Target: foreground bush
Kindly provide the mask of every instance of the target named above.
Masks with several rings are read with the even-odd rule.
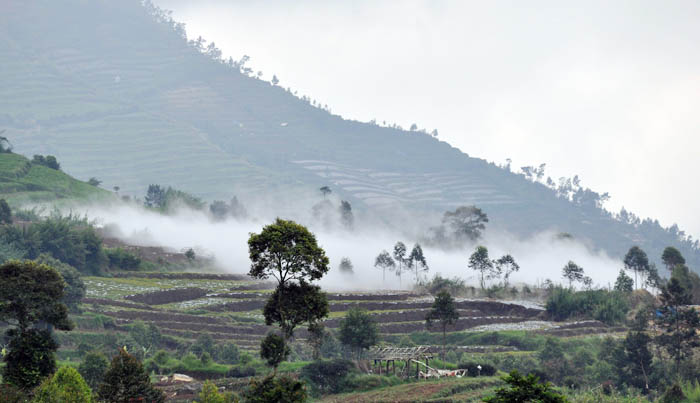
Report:
[[[345,378],[354,366],[351,361],[342,359],[335,359],[333,360],[320,360],[307,365],[301,370],[301,377],[307,380],[311,385],[315,395],[331,393],[340,393],[344,386]]]
[[[121,403],[133,401],[144,401],[156,403],[161,403],[165,401],[163,393],[152,386],[149,376],[144,369],[140,361],[127,353],[124,349],[120,349],[118,354],[113,359],[110,367],[104,377],[103,382],[99,390],[99,397],[101,401],[112,403]]]
[[[35,392],[35,397],[32,403],[63,403],[67,402],[74,403],[93,403],[92,391],[76,369],[69,367],[63,367],[56,372],[52,377],[48,378],[39,386]]]
[[[571,289],[560,287],[555,287],[547,301],[546,306],[547,313],[556,321],[562,321],[571,318],[586,318],[599,320],[607,324],[614,324],[623,322],[629,307],[627,300],[624,293],[616,291],[601,290],[575,291]]]
[[[227,393],[219,393],[218,389],[214,383],[208,380],[202,385],[202,389],[199,395],[197,400],[193,403],[238,403],[239,400],[235,394],[229,392]]]
[[[458,364],[459,369],[467,369],[467,376],[473,377],[482,376],[491,376],[495,375],[497,370],[494,366],[487,363],[465,362]],[[481,367],[479,370],[479,366]]]
[[[268,376],[260,380],[252,380],[248,389],[243,393],[244,402],[255,403],[283,402],[290,403],[305,402],[308,397],[304,383],[289,377],[284,376],[280,377]]]
[[[484,399],[485,402],[490,403],[534,402],[551,403],[566,403],[567,399],[562,395],[552,389],[550,383],[540,383],[538,378],[534,375],[522,376],[516,371],[512,371],[509,375],[507,375],[502,378],[509,386],[498,388],[494,396]]]

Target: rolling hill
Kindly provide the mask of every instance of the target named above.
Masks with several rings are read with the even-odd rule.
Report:
[[[61,171],[33,163],[25,157],[17,154],[7,153],[0,153],[0,198],[6,199],[10,205],[19,206],[28,203],[39,203],[47,201],[66,200],[80,201],[91,200],[105,200],[112,197],[112,193],[73,178]]]
[[[544,230],[564,231],[615,256],[622,256],[631,245],[639,244],[656,259],[666,245],[678,246],[691,264],[700,268],[699,244],[674,227],[665,230],[656,221],[618,215],[602,210],[596,193],[584,193],[585,198],[563,196],[554,189],[466,154],[446,143],[423,133],[346,120],[296,96],[289,90],[250,76],[242,62],[221,60],[217,48],[186,39],[184,28],[161,11],[139,0],[99,1],[6,0],[0,19],[0,128],[6,128],[19,153],[56,155],[66,171],[79,178],[98,177],[107,188],[119,185],[123,192],[141,196],[150,182],[171,185],[210,200],[238,195],[242,200],[262,194],[302,199],[319,186],[330,185],[337,194],[353,203],[353,208],[388,214],[397,209],[437,213],[462,205],[474,204],[484,209],[491,219],[490,225],[522,236]]]

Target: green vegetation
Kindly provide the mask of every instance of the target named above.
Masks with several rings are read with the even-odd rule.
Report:
[[[20,155],[9,153],[0,153],[0,193],[7,202],[12,206],[18,207],[26,203],[38,203],[60,199],[68,201],[104,201],[111,198],[111,193],[77,180],[60,171],[27,159]]]
[[[152,386],[148,375],[139,361],[123,349],[120,349],[118,354],[112,360],[110,367],[104,375],[103,382],[100,386],[98,395],[101,400],[110,403],[119,403],[131,400],[145,399],[147,401],[156,403],[163,402],[165,397],[162,392]]]

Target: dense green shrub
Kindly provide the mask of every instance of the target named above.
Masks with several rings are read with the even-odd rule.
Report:
[[[467,369],[467,376],[473,377],[482,376],[493,376],[496,372],[496,368],[492,365],[487,363],[475,362],[464,362],[457,365],[461,369]],[[478,367],[481,366],[481,369]]]
[[[403,383],[403,380],[394,375],[387,376],[381,375],[359,374],[351,373],[346,377],[344,391],[364,391],[382,387],[393,386]]]
[[[63,403],[67,402],[74,403],[93,403],[92,392],[88,385],[78,372],[74,368],[68,367],[62,367],[53,376],[46,379],[35,391],[35,395],[33,403]]]
[[[85,381],[91,388],[96,389],[102,381],[106,372],[109,367],[109,360],[101,353],[97,352],[93,352],[87,354],[79,366],[78,371]]]
[[[139,361],[121,348],[118,355],[114,357],[99,389],[99,394],[100,400],[110,403],[120,403],[130,401],[140,401],[139,399],[155,403],[164,402],[164,396],[162,392],[152,386],[148,375]]]
[[[102,240],[94,229],[86,219],[71,215],[65,216],[55,214],[33,223],[24,229],[12,226],[0,226],[0,243],[8,244],[20,251],[24,252],[26,258],[36,259],[43,253],[49,254],[54,258],[73,267],[82,273],[97,274],[101,273],[107,261],[102,245]]]
[[[284,376],[280,377],[269,376],[259,380],[253,379],[250,384],[249,388],[243,393],[244,401],[251,403],[259,403],[280,402],[293,403],[306,401],[308,396],[304,383],[289,377]]]
[[[547,312],[554,320],[561,321],[571,318],[581,318],[596,319],[608,324],[615,324],[623,321],[628,310],[629,306],[625,297],[624,293],[616,291],[600,290],[575,291],[569,288],[555,287],[552,291],[547,301],[546,307]]]
[[[321,360],[313,362],[305,366],[301,371],[301,377],[305,379],[311,384],[314,395],[329,393],[338,393],[342,390],[346,376],[355,367],[351,361],[342,359],[335,359],[333,360]]]
[[[245,366],[238,365],[230,368],[225,376],[233,378],[251,377],[256,375],[256,371],[255,367],[247,365]]]
[[[109,262],[109,267],[112,269],[132,271],[139,269],[142,261],[140,257],[122,248],[116,248],[104,249]]]

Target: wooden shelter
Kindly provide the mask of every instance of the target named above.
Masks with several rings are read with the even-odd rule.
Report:
[[[394,347],[376,347],[369,350],[368,354],[369,360],[373,362],[373,369],[376,368],[376,373],[380,374],[385,373],[389,373],[396,374],[396,361],[403,361],[405,364],[400,373],[401,376],[409,377],[411,373],[413,364],[415,364],[415,370],[416,378],[418,378],[420,373],[420,366],[425,367],[427,372],[434,369],[429,366],[429,360],[434,357],[431,347],[424,346],[406,348]]]

